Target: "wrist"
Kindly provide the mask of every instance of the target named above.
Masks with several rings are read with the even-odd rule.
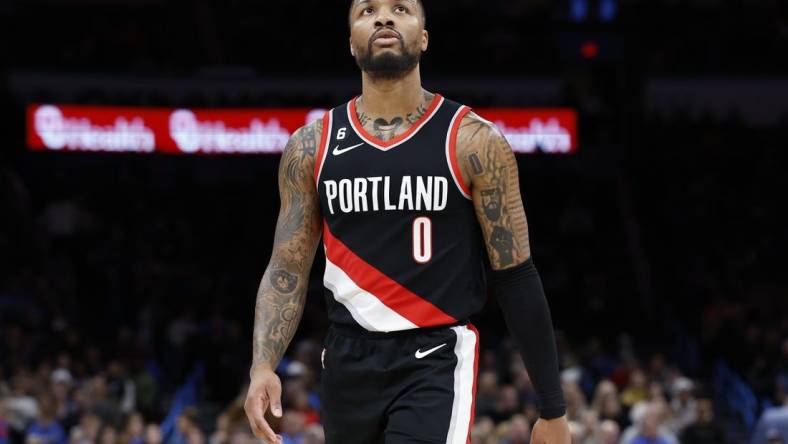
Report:
[[[544,408],[540,409],[540,418],[547,421],[559,419],[564,417],[566,413],[566,410],[564,406],[557,406],[559,407]]]
[[[273,372],[274,370],[273,365],[267,362],[261,362],[252,365],[249,371],[250,381],[256,373],[265,372]]]

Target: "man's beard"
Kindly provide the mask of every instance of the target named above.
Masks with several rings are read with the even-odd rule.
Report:
[[[372,56],[372,42],[370,42],[365,53],[357,52],[356,60],[357,64],[362,71],[374,78],[391,80],[401,78],[414,69],[419,63],[421,54],[420,51],[410,52],[405,47],[404,42],[400,41],[401,49],[401,54],[396,54],[389,52],[385,52],[376,56]]]

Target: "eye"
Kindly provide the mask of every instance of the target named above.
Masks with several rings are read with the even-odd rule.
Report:
[[[369,7],[368,7],[364,9],[363,9],[361,14],[364,15],[368,15],[373,13],[374,12],[373,8]]]
[[[395,12],[399,12],[403,13],[408,11],[408,10],[405,6],[401,5],[399,5],[395,7]]]

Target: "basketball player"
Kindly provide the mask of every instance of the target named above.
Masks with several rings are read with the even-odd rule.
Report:
[[[326,257],[324,281],[330,324],[322,355],[323,417],[327,444],[363,444],[470,443],[479,345],[478,331],[466,320],[484,306],[488,278],[496,294],[511,333],[519,347],[538,396],[540,416],[533,429],[532,443],[569,444],[570,440],[559,379],[556,348],[548,304],[530,254],[527,224],[520,195],[516,160],[505,138],[494,126],[464,106],[421,88],[419,60],[429,43],[423,6],[419,0],[352,0],[350,12],[350,50],[362,72],[362,95],[326,113],[323,119],[296,131],[282,155],[279,172],[281,204],[271,260],[262,278],[256,302],[252,366],[245,410],[255,435],[273,444],[282,442],[263,417],[269,408],[275,417],[281,417],[281,383],[274,371],[297,328],[304,306],[310,269],[321,234]],[[485,259],[493,270],[485,274]]]

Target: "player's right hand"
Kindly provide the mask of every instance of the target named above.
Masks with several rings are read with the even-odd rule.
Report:
[[[252,369],[251,380],[244,406],[245,411],[254,435],[270,444],[282,444],[282,439],[273,430],[264,417],[266,410],[270,407],[271,413],[278,418],[282,417],[281,394],[281,381],[274,371],[268,365],[260,365]]]

